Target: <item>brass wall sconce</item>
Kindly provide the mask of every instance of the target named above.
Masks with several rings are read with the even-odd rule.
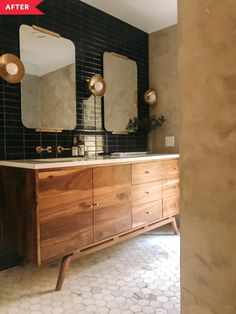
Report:
[[[144,100],[148,105],[152,106],[157,105],[157,94],[155,90],[151,89],[150,89],[146,91],[144,95]]]
[[[5,54],[0,57],[0,77],[10,83],[19,83],[23,78],[25,74],[25,69],[23,64],[19,58],[12,54]]]
[[[90,92],[95,96],[100,96],[100,97],[104,96],[106,89],[106,84],[104,79],[98,74],[94,74],[90,79],[88,83],[88,87]]]

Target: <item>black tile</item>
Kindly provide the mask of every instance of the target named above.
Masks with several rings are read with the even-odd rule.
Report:
[[[139,116],[148,116],[148,108],[143,102],[143,94],[148,88],[148,34],[103,12],[77,0],[53,0],[41,2],[40,8],[45,14],[41,16],[2,16],[0,22],[0,53],[10,52],[19,55],[19,28],[21,24],[31,25],[35,24],[59,33],[73,41],[76,48],[76,59],[77,67],[76,71],[77,87],[77,132],[84,132],[84,134],[94,134],[95,129],[84,131],[83,113],[84,109],[84,100],[89,97],[87,81],[94,73],[102,73],[103,52],[108,51],[114,51],[126,55],[137,62],[138,70],[138,77],[139,103],[138,110]],[[35,158],[39,157],[35,152],[35,147],[39,145],[45,147],[49,145],[55,148],[58,144],[70,148],[74,131],[65,131],[57,134],[53,133],[37,133],[32,129],[28,129],[23,126],[21,120],[21,107],[20,84],[10,84],[0,79],[0,159]],[[140,133],[129,135],[113,135],[105,130],[96,134],[104,135],[105,146],[111,151],[145,150],[147,143],[147,135]],[[68,151],[65,156],[70,155]],[[55,156],[54,152],[51,156]]]

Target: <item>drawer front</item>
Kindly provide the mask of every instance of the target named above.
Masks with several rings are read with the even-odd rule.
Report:
[[[167,180],[164,180],[163,185],[163,198],[166,199],[164,198],[177,197],[175,198],[179,197],[179,179],[171,179]]]
[[[172,216],[178,214],[180,212],[179,205],[179,198],[171,198],[167,199],[163,199],[163,217]]]
[[[179,175],[179,160],[169,160],[171,161],[166,161],[165,164],[165,176],[166,180],[168,178],[178,177]]]
[[[153,221],[158,220],[162,218],[162,201],[157,201],[152,203],[136,206],[135,205],[132,209],[132,228],[135,228],[144,225]]]
[[[154,182],[137,185],[132,186],[132,206],[135,206],[151,202],[159,200],[163,199],[162,198],[162,181],[158,181]]]
[[[137,164],[133,164],[132,167],[132,184],[140,184],[148,182],[154,182],[152,181],[162,180],[164,177],[164,166],[163,162],[156,161],[158,162],[152,162]]]

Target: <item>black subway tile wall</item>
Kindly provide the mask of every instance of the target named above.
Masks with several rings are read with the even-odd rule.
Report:
[[[147,149],[147,134],[140,131],[134,134],[124,135],[114,135],[101,128],[101,119],[97,116],[102,114],[102,106],[100,102],[92,113],[93,117],[87,124],[86,117],[86,101],[89,97],[87,86],[87,80],[95,73],[102,74],[102,60],[104,51],[113,51],[127,56],[137,62],[138,72],[138,82],[139,116],[148,116],[148,108],[143,101],[143,94],[148,88],[148,34],[125,23],[78,0],[44,0],[39,8],[46,14],[42,16],[0,16],[0,54],[9,53],[19,55],[19,28],[21,24],[33,25],[34,24],[56,32],[74,42],[76,49],[77,118],[77,126],[75,131],[64,131],[60,133],[38,133],[34,130],[25,128],[21,121],[21,107],[20,84],[11,84],[0,79],[0,159],[19,159],[40,158],[35,152],[35,147],[39,145],[44,147],[49,145],[55,147],[59,145],[71,147],[73,132],[84,133],[87,148],[89,152],[97,151],[111,152],[118,151],[140,151]],[[44,154],[40,157],[57,157],[56,153]],[[71,154],[66,152],[59,157],[69,156]]]

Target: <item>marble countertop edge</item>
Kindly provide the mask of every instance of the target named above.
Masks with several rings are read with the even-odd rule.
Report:
[[[107,164],[116,164],[129,163],[150,161],[170,159],[174,159],[179,158],[179,154],[149,154],[145,156],[120,157],[103,156],[81,157],[56,158],[48,159],[36,159],[14,160],[0,160],[0,166],[29,169],[37,170],[38,169],[45,169],[60,168],[82,166],[93,166]]]

